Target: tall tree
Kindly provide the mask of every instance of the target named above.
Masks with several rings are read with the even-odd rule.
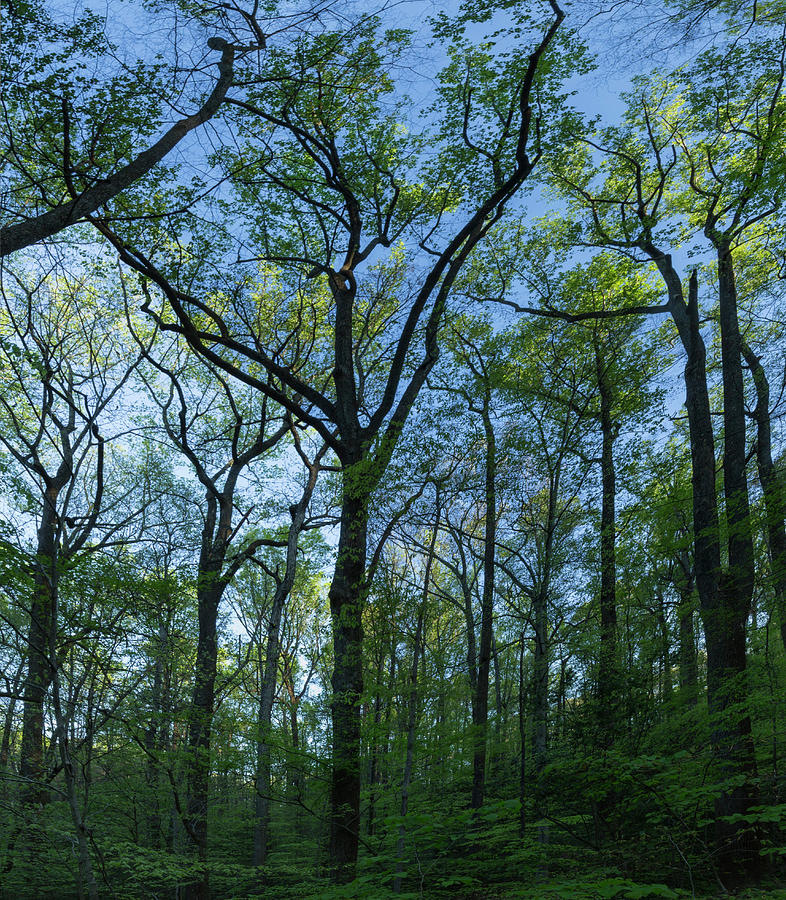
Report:
[[[117,322],[110,312],[101,309],[98,288],[71,278],[43,279],[35,287],[7,272],[3,284],[3,323],[4,390],[1,402],[4,424],[1,441],[29,480],[30,499],[37,510],[36,547],[31,560],[34,584],[30,608],[21,773],[27,784],[25,795],[32,801],[45,802],[48,795],[43,751],[44,731],[44,700],[57,662],[50,654],[51,634],[57,627],[57,588],[64,567],[97,537],[96,532],[107,499],[104,492],[106,441],[101,428],[124,386],[131,370],[123,362],[128,349],[116,335]]]
[[[334,646],[332,721],[333,756],[330,855],[335,880],[346,881],[354,877],[360,819],[360,698],[363,690],[362,623],[369,504],[419,393],[438,356],[438,334],[449,293],[464,264],[523,185],[542,155],[547,112],[556,116],[549,83],[539,81],[541,63],[554,40],[564,15],[554,0],[548,0],[552,19],[544,28],[523,11],[520,23],[535,44],[532,52],[518,50],[503,61],[473,51],[462,35],[466,26],[486,16],[462,9],[458,23],[441,22],[439,36],[452,40],[455,47],[437,93],[444,121],[434,137],[445,152],[427,175],[426,191],[410,182],[411,154],[420,144],[403,136],[396,117],[383,114],[382,97],[391,88],[384,58],[401,51],[401,32],[377,33],[377,22],[369,19],[346,32],[328,33],[277,56],[278,71],[249,75],[245,97],[231,99],[243,134],[231,172],[244,211],[249,210],[254,257],[292,266],[286,282],[292,316],[314,322],[318,293],[303,278],[320,281],[331,334],[297,337],[314,345],[332,373],[330,382],[311,378],[291,341],[278,347],[257,332],[249,299],[254,280],[227,283],[220,297],[205,285],[206,270],[196,282],[186,271],[201,251],[161,256],[158,247],[143,248],[134,236],[104,220],[93,220],[124,261],[160,292],[172,313],[152,313],[163,330],[178,331],[205,360],[252,386],[318,432],[338,458],[342,473],[342,504],[336,566],[330,591]],[[422,228],[427,235],[418,239],[432,260],[411,286],[406,285],[402,255],[375,268],[376,280],[360,280],[373,253]],[[474,196],[455,193],[455,169],[476,174]],[[398,335],[383,357],[378,354],[381,322]],[[420,361],[413,362],[416,339],[424,340]]]
[[[293,436],[298,453],[306,469],[307,477],[300,497],[289,509],[291,521],[287,529],[284,568],[283,572],[260,563],[272,578],[275,586],[271,602],[266,633],[264,660],[259,693],[256,792],[255,815],[254,862],[255,866],[264,866],[267,860],[270,822],[271,772],[270,746],[271,719],[280,659],[280,630],[284,606],[295,582],[299,540],[306,525],[307,512],[320,470],[320,462],[327,449],[326,445],[322,446],[311,461],[307,456],[295,431]],[[295,691],[290,679],[289,685],[290,693]],[[296,734],[293,728],[293,741],[296,741]]]
[[[163,427],[170,441],[190,464],[205,495],[201,509],[203,521],[196,579],[198,630],[192,699],[188,719],[187,786],[183,825],[199,856],[200,878],[187,888],[187,897],[209,898],[208,839],[208,803],[212,724],[214,714],[218,651],[217,623],[222,597],[240,568],[273,539],[264,536],[238,535],[254,508],[248,506],[239,522],[235,518],[240,502],[240,480],[251,478],[254,463],[274,449],[295,426],[290,417],[280,412],[264,395],[235,384],[212,367],[189,357],[183,359],[176,342],[157,357],[145,350],[152,375],[164,376],[164,391],[158,377],[146,378],[150,394],[159,405]],[[303,503],[298,506],[287,583],[293,578],[297,541],[311,490]]]
[[[93,896],[97,896],[84,819],[75,792],[75,780],[60,674],[65,636],[61,632],[60,581],[88,550],[95,552],[119,535],[128,520],[124,507],[125,492],[104,488],[109,467],[106,426],[114,438],[118,431],[110,423],[135,362],[116,313],[102,305],[100,277],[80,279],[60,273],[42,276],[37,283],[7,270],[3,279],[0,343],[3,363],[3,389],[0,407],[3,424],[0,440],[23,474],[26,499],[35,516],[35,542],[27,562],[33,581],[29,606],[19,772],[23,805],[37,806],[49,803],[52,760],[46,758],[45,708],[51,690],[55,737],[53,747],[58,751],[79,852],[80,884]],[[113,512],[111,525],[104,518]]]
[[[441,510],[440,485],[435,482],[435,522],[429,542],[429,546],[424,565],[422,591],[417,609],[417,617],[412,649],[412,662],[409,680],[409,695],[407,701],[407,727],[406,750],[402,782],[400,813],[404,820],[409,810],[409,796],[413,773],[418,703],[418,683],[419,667],[424,646],[424,622],[429,594],[432,569],[434,562],[434,552],[438,533]],[[406,832],[406,822],[402,821],[398,831],[396,872],[393,884],[393,893],[400,893],[404,868],[403,861]]]
[[[473,774],[471,804],[473,809],[482,808],[484,799],[487,766],[489,693],[494,629],[494,614],[498,509],[498,463],[497,440],[493,415],[493,384],[492,360],[500,345],[494,341],[485,322],[473,321],[466,317],[460,317],[451,323],[451,355],[456,371],[451,373],[439,372],[440,377],[453,386],[442,389],[458,396],[469,415],[479,418],[482,431],[482,469],[483,493],[481,518],[483,527],[482,550],[482,583],[480,609],[480,627],[477,636],[477,652],[471,675],[473,687],[472,709],[473,723]],[[466,576],[463,572],[468,635],[474,645],[476,637]],[[454,530],[454,537],[462,546],[467,538]]]
[[[744,774],[745,784],[728,787],[717,799],[717,841],[725,875],[734,880],[742,869],[755,870],[760,862],[753,832],[729,821],[730,816],[743,814],[753,801],[754,754],[749,716],[737,712],[745,702],[745,626],[750,609],[754,580],[754,560],[746,469],[744,398],[733,252],[747,231],[774,213],[779,183],[778,151],[783,139],[784,43],[778,38],[766,45],[780,64],[765,71],[755,63],[761,51],[742,48],[731,54],[705,53],[692,67],[690,77],[684,69],[667,81],[632,97],[626,124],[586,144],[606,154],[608,176],[600,192],[578,167],[565,166],[558,177],[590,214],[586,239],[604,246],[638,250],[657,268],[669,297],[663,307],[629,307],[626,312],[669,312],[687,356],[685,379],[692,457],[696,583],[700,599],[708,656],[708,697],[715,724],[713,743],[721,776],[732,780]],[[723,393],[724,492],[728,566],[722,564],[713,430],[707,375],[707,351],[701,328],[697,271],[691,273],[687,293],[668,249],[670,238],[662,228],[670,213],[686,216],[690,232],[704,235],[716,253]],[[677,85],[685,89],[684,101],[671,102]],[[727,89],[731,78],[737,87],[733,96]]]
[[[772,574],[772,587],[775,597],[775,607],[780,624],[781,638],[786,648],[786,529],[784,501],[784,489],[781,476],[776,467],[773,458],[770,401],[770,385],[760,357],[753,350],[744,338],[741,342],[741,351],[749,369],[755,388],[757,402],[751,415],[756,423],[756,455],[758,475],[765,502],[767,536]]]

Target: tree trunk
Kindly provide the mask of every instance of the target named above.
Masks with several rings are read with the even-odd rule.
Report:
[[[658,606],[658,626],[660,634],[660,659],[661,677],[659,686],[662,703],[665,710],[670,710],[672,701],[673,685],[671,665],[671,638],[668,624],[666,607],[662,591],[657,590],[656,595]]]
[[[547,605],[547,598],[544,591],[539,590],[534,600],[534,644],[533,677],[534,686],[533,695],[533,753],[536,782],[536,802],[538,815],[542,812],[545,804],[545,786],[542,782],[547,761],[548,741],[548,693],[549,671],[549,647]]]
[[[548,755],[548,695],[549,673],[548,592],[546,583],[540,585],[533,598],[534,640],[533,673],[533,710],[532,735],[534,770],[534,796],[535,818],[541,820],[537,826],[537,838],[542,850],[542,854],[538,868],[538,880],[542,882],[548,880],[549,872],[546,850],[550,841],[550,828],[543,818],[547,815],[548,792],[544,774]],[[524,778],[523,768],[520,777]],[[525,763],[522,757],[522,768]],[[546,542],[550,543],[549,535]]]
[[[693,571],[686,551],[682,550],[677,561],[678,571],[675,586],[680,598],[678,610],[679,636],[679,658],[680,674],[679,679],[681,703],[694,708],[698,700],[698,666],[694,620],[694,611],[695,603]]]
[[[548,789],[545,780],[545,768],[547,763],[548,745],[548,693],[549,671],[549,646],[547,600],[547,593],[542,588],[537,592],[534,602],[534,618],[535,632],[533,670],[534,681],[533,714],[533,746],[535,790],[534,790],[536,818],[541,820],[537,827],[538,842],[541,846],[543,855],[539,866],[538,877],[540,881],[546,881],[549,876],[546,849],[550,841],[549,826],[543,820],[547,812]]]
[[[299,536],[302,531],[308,506],[315,486],[319,468],[316,462],[310,467],[308,480],[300,501],[290,509],[292,520],[288,530],[285,572],[283,577],[278,581],[272,603],[267,632],[264,671],[262,675],[258,712],[257,762],[254,847],[254,865],[260,867],[265,865],[268,851],[271,783],[270,754],[270,744],[271,720],[280,652],[280,628],[284,606],[295,580]],[[260,872],[260,882],[264,887],[264,876]],[[297,735],[293,730],[293,741]]]
[[[360,818],[360,701],[363,689],[362,644],[362,616],[367,546],[367,522],[369,495],[364,486],[356,483],[362,476],[358,466],[350,466],[343,472],[343,490],[340,531],[335,569],[329,593],[334,649],[334,666],[331,680],[332,690],[331,715],[333,735],[333,759],[332,764],[329,863],[331,878],[335,883],[347,883],[354,878],[358,851]]]
[[[526,708],[525,704],[526,696],[525,667],[524,663],[525,647],[525,633],[522,629],[520,636],[519,661],[518,704],[518,721],[520,748],[519,771],[519,834],[523,838],[526,828],[526,810],[525,806],[527,782],[526,775]]]
[[[45,493],[37,536],[34,582],[28,638],[28,662],[23,698],[23,722],[21,746],[20,775],[23,781],[21,794],[23,803],[34,805],[46,804],[49,799],[49,792],[45,784],[44,739],[44,702],[52,677],[54,660],[50,660],[49,649],[57,589],[58,561],[57,517],[56,506],[59,487],[49,487]]]
[[[616,579],[616,476],[613,453],[615,434],[612,412],[612,391],[596,333],[594,342],[597,380],[600,399],[600,418],[602,438],[601,472],[602,492],[600,541],[600,654],[598,676],[598,691],[601,744],[606,750],[614,744],[617,719],[616,699],[619,686],[616,639],[617,635]]]
[[[407,714],[407,736],[406,753],[402,784],[400,815],[406,817],[408,810],[410,788],[414,759],[414,750],[417,713],[417,679],[423,628],[423,621],[425,609],[425,601],[428,591],[427,586],[424,590],[424,596],[419,609],[413,651],[413,656]],[[393,886],[394,893],[400,893],[404,869],[404,855],[406,828],[403,821],[398,828],[396,871]]]
[[[481,607],[481,619],[476,688],[473,706],[473,777],[471,803],[472,809],[479,809],[483,804],[485,789],[489,681],[493,630],[493,614],[496,532],[496,441],[490,415],[490,398],[487,394],[483,408],[483,421],[486,441],[485,492],[486,509],[483,571],[484,577]]]
[[[198,879],[186,886],[184,893],[185,900],[209,900],[210,893],[207,860],[208,799],[210,767],[210,749],[217,664],[217,616],[224,585],[208,572],[201,572],[197,595],[199,627],[193,696],[189,716],[187,760],[187,819],[185,823],[189,842],[195,846],[198,858]]]
[[[88,834],[77,796],[75,771],[69,747],[68,732],[68,723],[63,711],[60,694],[60,679],[58,670],[52,672],[52,702],[56,732],[56,741],[59,752],[67,800],[76,839],[79,876],[78,885],[78,898],[82,900],[86,896],[91,900],[98,900],[99,894],[97,884],[95,880],[88,842]],[[56,623],[57,615],[56,610],[52,618],[50,642],[50,653],[54,659],[56,651]]]
[[[379,708],[379,720],[377,721],[377,710],[375,704],[375,740],[372,750],[371,770],[370,774],[369,827],[369,834],[374,833],[371,826],[375,827],[378,793],[376,789],[382,782],[387,780],[387,772],[383,770],[382,763],[387,756],[390,733],[390,725],[391,699],[395,682],[397,661],[395,640],[391,640],[390,657],[388,670],[387,691],[387,700],[384,705],[384,729],[380,728],[383,723],[381,697]],[[382,661],[380,658],[380,680]],[[383,798],[385,793],[380,793]]]
[[[418,614],[413,649],[413,655],[407,713],[407,738],[405,764],[403,774],[400,812],[403,820],[408,812],[409,794],[413,768],[418,697],[417,692],[418,667],[423,643],[423,627],[437,535],[439,527],[439,491],[437,487],[437,519],[433,530],[425,568],[423,589]],[[394,893],[400,893],[404,868],[405,826],[403,821],[399,827],[397,843],[397,861],[393,889]]]
[[[686,398],[691,444],[695,557],[694,568],[707,649],[708,709],[715,724],[710,738],[719,779],[743,775],[747,780],[755,771],[750,718],[738,710],[745,699],[745,625],[749,609],[752,584],[750,529],[745,471],[745,439],[739,335],[736,314],[736,299],[730,255],[719,253],[724,408],[726,496],[729,539],[729,570],[724,573],[721,566],[720,537],[716,489],[714,441],[706,372],[706,349],[700,332],[698,302],[698,281],[695,270],[690,279],[688,302],[685,306],[678,279],[667,256],[656,260],[670,289],[670,306],[688,357],[685,369]],[[716,846],[720,873],[732,881],[740,871],[754,872],[759,866],[758,849],[754,838],[741,824],[720,822],[721,816],[745,812],[751,804],[751,790],[744,784],[720,795],[716,804]]]
[[[254,806],[255,814],[253,865],[261,868],[267,863],[270,821],[271,767],[270,738],[272,708],[275,695],[276,671],[269,672],[270,653],[274,654],[277,662],[280,648],[279,641],[280,612],[274,626],[275,609],[271,614],[271,619],[268,629],[264,667],[260,666],[260,677],[261,681],[257,721],[257,751],[255,789],[256,793]],[[264,889],[265,879],[263,872],[258,873],[258,883]]]
[[[492,749],[489,769],[492,780],[498,775],[498,768],[501,762],[502,732],[506,722],[505,712],[506,708],[506,701],[503,697],[503,678],[501,670],[497,640],[496,635],[492,632],[491,650],[494,680],[495,713],[494,720],[494,743]]]
[[[764,498],[768,545],[772,576],[772,584],[782,643],[786,648],[786,525],[784,521],[786,510],[783,484],[773,462],[772,453],[771,423],[769,405],[770,395],[769,384],[760,360],[745,342],[741,340],[741,350],[751,371],[757,395],[757,405],[753,415],[757,426],[756,448],[758,475]]]
[[[732,258],[729,248],[721,244],[718,251],[719,300],[724,410],[724,471],[728,544],[728,567],[721,578],[716,606],[707,609],[704,618],[708,666],[708,703],[713,725],[712,740],[722,777],[732,779],[744,773],[746,781],[723,792],[716,802],[717,830],[720,872],[733,882],[738,875],[755,874],[760,868],[758,841],[753,831],[741,829],[739,824],[720,821],[721,817],[746,814],[755,799],[752,783],[757,775],[750,716],[743,712],[747,701],[746,661],[746,624],[750,611],[754,582],[754,555],[746,469],[746,431],[741,346],[737,314],[737,299]]]
[[[147,817],[147,827],[150,846],[154,849],[161,849],[161,816],[159,792],[159,766],[156,754],[161,737],[162,719],[162,700],[164,673],[164,655],[167,644],[167,626],[163,614],[158,624],[158,639],[155,651],[153,682],[151,690],[150,721],[145,732],[145,746],[147,753],[146,782],[149,790],[149,811]]]
[[[679,613],[679,645],[680,667],[680,690],[682,699],[685,704],[692,707],[696,706],[698,697],[698,670],[693,615],[693,608],[689,597],[681,602]]]
[[[300,749],[298,710],[300,698],[296,695],[294,682],[291,670],[288,663],[283,674],[283,680],[289,696],[290,702],[289,719],[290,717],[291,745],[295,758],[299,757]],[[304,774],[302,764],[297,764],[294,773],[290,778],[290,785],[298,805],[296,809],[296,830],[299,834],[302,810],[299,801],[302,800],[304,784]]]
[[[475,629],[475,619],[473,611],[472,592],[469,581],[463,577],[461,582],[464,604],[464,613],[467,637],[466,654],[467,672],[473,706],[477,696],[478,673],[477,656],[478,656]],[[472,714],[474,722],[475,715],[474,710]]]
[[[9,699],[8,707],[6,711],[2,735],[0,742],[0,770],[8,770],[11,762],[11,738],[14,728],[14,720],[17,703],[17,697],[21,684],[26,663],[26,659],[22,657],[14,677],[10,684],[12,695]],[[1,788],[3,795],[8,785],[6,781]]]
[[[375,829],[376,797],[376,792],[379,776],[379,733],[382,716],[382,699],[378,686],[374,698],[370,764],[369,771],[369,800],[367,822],[367,832],[369,836],[373,836]],[[380,651],[376,673],[376,682],[377,686],[381,685],[383,661],[383,656]]]

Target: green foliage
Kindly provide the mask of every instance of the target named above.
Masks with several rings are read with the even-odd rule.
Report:
[[[113,247],[66,241],[3,264],[0,274],[0,689],[0,896],[61,899],[93,893],[130,900],[178,895],[207,869],[215,900],[331,898],[474,900],[717,897],[720,884],[718,823],[755,835],[775,880],[784,873],[783,761],[786,610],[752,461],[758,434],[747,434],[756,537],[755,608],[747,625],[747,674],[722,679],[734,702],[711,718],[707,711],[706,647],[697,608],[690,445],[676,373],[675,328],[653,323],[666,294],[655,270],[672,253],[701,267],[701,333],[715,352],[715,280],[707,253],[726,241],[734,252],[742,331],[773,377],[770,407],[776,456],[782,449],[782,275],[786,44],[774,27],[784,5],[750,3],[673,0],[666,13],[732,26],[682,65],[634,80],[620,121],[583,123],[570,107],[573,79],[592,66],[581,35],[563,30],[538,65],[528,113],[528,160],[547,163],[550,213],[537,219],[512,202],[461,232],[462,217],[521,168],[521,93],[533,50],[555,16],[551,3],[455,2],[426,22],[406,23],[399,12],[328,5],[300,15],[292,6],[155,0],[129,6],[113,26],[107,13],[13,0],[4,32],[4,210],[14,222],[72,198],[127,162],[211,89],[216,54],[202,55],[208,35],[236,42],[235,83],[210,128],[96,214]],[[351,717],[361,791],[357,877],[347,885],[329,884],[332,742],[342,714]],[[284,545],[303,474],[297,450],[310,454],[322,438],[330,440],[279,629],[272,721],[259,725],[273,598],[285,566]],[[616,483],[614,670],[601,693],[600,528],[601,388],[609,402]],[[338,617],[328,596],[342,501],[354,501],[364,518],[375,575]],[[483,475],[493,445],[497,520],[489,692],[480,697],[478,645],[490,500]],[[193,696],[211,691],[207,810],[189,805]],[[330,673],[343,648],[330,623],[354,628],[362,670],[351,709],[342,710]],[[756,776],[719,765],[712,743],[749,715]],[[22,734],[40,711],[42,802],[28,803]],[[236,468],[264,424],[287,425],[287,435],[265,459]],[[35,591],[54,584],[42,646],[32,647]],[[477,736],[486,738],[485,802],[470,809]],[[35,542],[48,510],[62,564],[48,570]],[[233,574],[217,609],[197,608],[197,595],[223,573]],[[751,781],[757,802],[719,819],[717,805]],[[217,679],[207,687],[194,659],[198,642],[216,649]],[[253,865],[263,798],[270,812],[266,863]],[[385,433],[391,409],[411,401],[427,377],[433,390]],[[204,811],[208,837],[201,860],[190,833]],[[30,660],[43,659],[43,705],[35,699]],[[720,411],[719,372],[709,360],[711,412]],[[53,474],[74,464],[73,475],[53,500]],[[116,251],[139,275],[115,274]],[[131,380],[122,380],[138,351],[146,357]],[[132,13],[145,40],[128,45]],[[744,370],[744,397],[753,413],[754,387]],[[754,886],[740,897],[784,895]],[[425,68],[428,79],[415,90],[411,72]],[[260,775],[269,758],[269,797]]]
[[[596,881],[583,880],[552,883],[505,896],[512,898],[565,898],[569,900],[608,900],[615,898],[630,900],[643,900],[643,898],[663,898],[663,900],[677,900],[681,897],[689,897],[690,893],[674,891],[662,884],[638,884],[623,878],[608,878]]]

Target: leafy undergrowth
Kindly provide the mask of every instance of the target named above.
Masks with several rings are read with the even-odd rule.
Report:
[[[532,886],[523,885],[492,889],[478,883],[469,884],[467,879],[457,877],[435,884],[430,890],[408,890],[397,894],[370,879],[361,878],[342,888],[323,888],[304,896],[302,900],[420,900],[515,900],[682,900],[687,897],[696,900],[716,900],[724,895],[717,891],[709,893],[694,893],[681,889],[672,889],[665,885],[636,883],[624,878],[613,878],[560,881],[553,881]],[[738,900],[786,900],[786,888],[763,887],[744,891],[733,896]]]
[[[266,868],[266,883],[263,891],[258,887],[257,874],[251,866],[211,866],[211,885],[216,895],[231,900],[252,900],[263,896],[267,900],[432,900],[687,900],[714,900],[724,895],[717,889],[691,890],[659,883],[638,882],[621,876],[589,871],[584,877],[552,877],[541,881],[533,867],[522,868],[517,878],[511,870],[523,857],[505,859],[506,878],[502,880],[494,869],[482,876],[477,859],[453,857],[437,874],[432,866],[428,880],[424,868],[415,876],[408,872],[400,894],[392,890],[395,866],[383,871],[378,858],[374,861],[376,871],[367,871],[350,884],[339,887],[331,886],[323,876],[306,865],[274,864]],[[179,857],[163,852],[141,851],[127,847],[121,849],[122,865],[116,859],[110,862],[112,873],[125,887],[113,895],[116,899],[163,896],[193,875],[192,869]],[[735,896],[740,900],[786,900],[786,888],[773,885],[741,892]]]
[[[560,900],[642,900],[646,898],[667,898],[671,900],[691,896],[683,892],[674,891],[663,885],[641,885],[622,879],[604,879],[600,881],[563,881],[527,886],[510,887],[490,891],[477,880],[458,876],[441,881],[427,891],[409,891],[398,894],[367,881],[360,879],[343,888],[319,892],[308,896],[310,900],[387,900],[397,897],[401,900],[419,900],[423,898],[437,900],[450,897],[459,900],[537,900],[538,898]]]
[[[637,831],[616,828],[612,817],[621,811],[608,812],[605,829],[598,837],[597,822],[572,802],[567,783],[563,792],[564,808],[550,819],[537,819],[529,808],[523,836],[520,831],[520,805],[509,800],[489,800],[481,811],[472,813],[461,794],[422,799],[423,812],[406,817],[404,856],[399,860],[397,842],[403,819],[395,815],[380,817],[375,834],[365,841],[356,880],[343,887],[330,886],[320,863],[325,850],[316,833],[293,830],[277,842],[261,882],[260,875],[239,853],[231,863],[231,842],[211,859],[210,886],[217,900],[385,900],[592,900],[709,900],[723,896],[702,833],[700,817],[692,828],[670,829],[658,806],[645,807],[628,783],[624,792],[618,786],[630,777],[625,769],[611,787],[624,814],[637,813],[641,828]],[[185,857],[163,851],[143,850],[130,843],[115,843],[103,851],[108,882],[124,886],[113,894],[114,900],[148,900],[172,894],[194,876],[193,864]],[[783,822],[758,822],[771,828],[771,839],[762,846],[773,877],[782,860],[778,851]],[[786,888],[775,879],[771,886],[738,893],[738,898],[786,900]],[[647,787],[666,777],[654,757],[634,771],[639,783],[647,776]],[[670,812],[683,803],[697,805],[695,792],[680,796],[676,777],[670,773]],[[393,893],[394,877],[400,866],[402,879],[400,894]],[[555,766],[552,777],[556,783],[561,776]]]

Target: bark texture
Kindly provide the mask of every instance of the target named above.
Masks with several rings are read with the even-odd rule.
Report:
[[[473,706],[473,732],[474,738],[473,761],[473,778],[471,802],[472,809],[479,809],[483,804],[485,789],[487,745],[489,684],[493,633],[493,611],[495,576],[495,555],[497,522],[496,483],[496,440],[490,416],[490,394],[487,384],[482,416],[486,443],[485,464],[485,508],[483,575],[483,587],[481,605],[480,639],[478,649],[477,681],[475,687]]]
[[[334,648],[334,667],[331,679],[332,690],[331,717],[333,733],[333,761],[332,765],[329,863],[332,879],[338,883],[345,883],[353,879],[357,860],[360,819],[360,704],[363,688],[362,645],[362,610],[364,594],[367,545],[367,522],[369,497],[353,476],[357,470],[350,468],[344,474],[344,489],[336,566],[329,592]]]

